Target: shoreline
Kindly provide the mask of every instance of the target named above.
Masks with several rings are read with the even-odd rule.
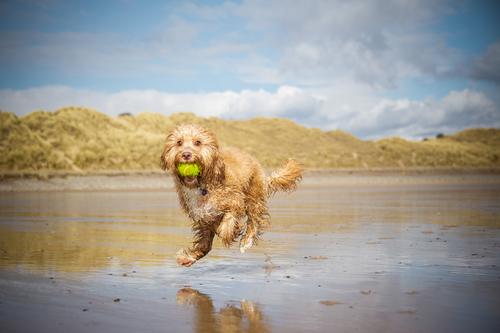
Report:
[[[347,174],[379,174],[383,175],[390,174],[500,174],[500,168],[492,167],[418,167],[400,168],[396,167],[366,168],[321,168],[307,167],[303,169],[305,174],[317,173],[322,174],[334,174],[338,175]],[[16,179],[23,178],[29,178],[46,179],[60,177],[79,176],[83,177],[94,176],[140,176],[163,175],[168,174],[167,172],[159,169],[144,169],[133,170],[84,170],[80,171],[68,170],[39,170],[35,171],[31,170],[0,170],[0,181],[12,178]],[[266,173],[270,173],[279,167],[264,168]]]
[[[373,169],[369,170],[363,169],[307,169],[304,173],[304,177],[300,187],[307,188],[313,188],[320,185],[341,186],[387,186],[432,184],[436,185],[469,184],[500,184],[500,169],[489,169]],[[127,172],[121,171],[108,171],[90,172],[85,174],[61,172],[35,175],[19,175],[10,174],[7,178],[4,173],[0,178],[0,192],[67,191],[168,191],[173,189],[174,183],[170,175],[162,171],[148,171]]]

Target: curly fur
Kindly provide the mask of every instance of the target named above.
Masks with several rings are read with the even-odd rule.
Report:
[[[208,130],[196,125],[179,125],[167,137],[161,159],[161,167],[172,174],[181,207],[193,221],[194,241],[190,248],[180,250],[177,255],[177,263],[188,267],[211,251],[213,239],[217,234],[225,246],[229,246],[240,236],[240,249],[242,253],[256,243],[264,228],[269,225],[267,198],[278,191],[293,191],[301,179],[302,168],[296,161],[289,159],[282,168],[274,172],[266,179],[263,168],[255,158],[234,148],[220,149],[215,135]],[[197,163],[201,166],[201,174],[196,177],[181,177],[177,170],[177,164],[186,162]]]

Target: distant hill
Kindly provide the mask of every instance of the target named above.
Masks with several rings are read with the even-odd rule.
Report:
[[[311,168],[406,168],[425,167],[464,168],[500,168],[500,129],[470,129],[452,135],[420,142],[409,141],[399,138],[390,138],[374,141],[364,141],[342,131],[322,131],[318,129],[304,127],[285,119],[258,118],[242,121],[223,120],[215,118],[201,118],[189,113],[179,113],[168,116],[152,113],[144,113],[134,116],[128,114],[117,117],[111,117],[93,110],[82,108],[64,108],[54,112],[37,111],[22,117],[6,112],[0,112],[0,173],[31,173],[56,170],[78,172],[110,170],[159,170],[159,159],[166,133],[179,123],[196,123],[211,129],[216,133],[222,146],[234,146],[255,155],[265,167],[275,167],[290,156]]]

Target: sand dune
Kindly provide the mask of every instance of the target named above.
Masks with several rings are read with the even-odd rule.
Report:
[[[472,129],[439,138],[431,138],[425,141],[410,141],[399,138],[387,138],[375,141],[362,140],[342,131],[323,131],[313,128],[307,128],[285,119],[258,118],[242,121],[233,121],[214,118],[201,118],[189,113],[174,114],[169,117],[153,113],[112,117],[90,109],[70,107],[53,112],[38,111],[22,117],[0,111],[0,173],[5,174],[37,173],[59,171],[82,173],[107,170],[124,171],[159,169],[159,158],[166,133],[178,123],[197,123],[210,128],[216,132],[223,146],[236,146],[254,155],[267,167],[275,167],[288,157],[296,158],[308,168],[357,168],[366,169],[389,168],[500,168],[500,129]]]

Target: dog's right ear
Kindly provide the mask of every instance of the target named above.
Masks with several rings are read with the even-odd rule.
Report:
[[[165,171],[166,169],[167,171],[167,165],[165,157],[167,147],[165,145],[163,152],[160,157],[160,165],[161,169]]]
[[[172,136],[172,133],[168,135],[166,139],[163,151],[160,157],[160,166],[162,169],[163,170],[169,170],[169,164],[167,159],[167,155],[170,151],[172,148],[171,144],[170,144]]]

